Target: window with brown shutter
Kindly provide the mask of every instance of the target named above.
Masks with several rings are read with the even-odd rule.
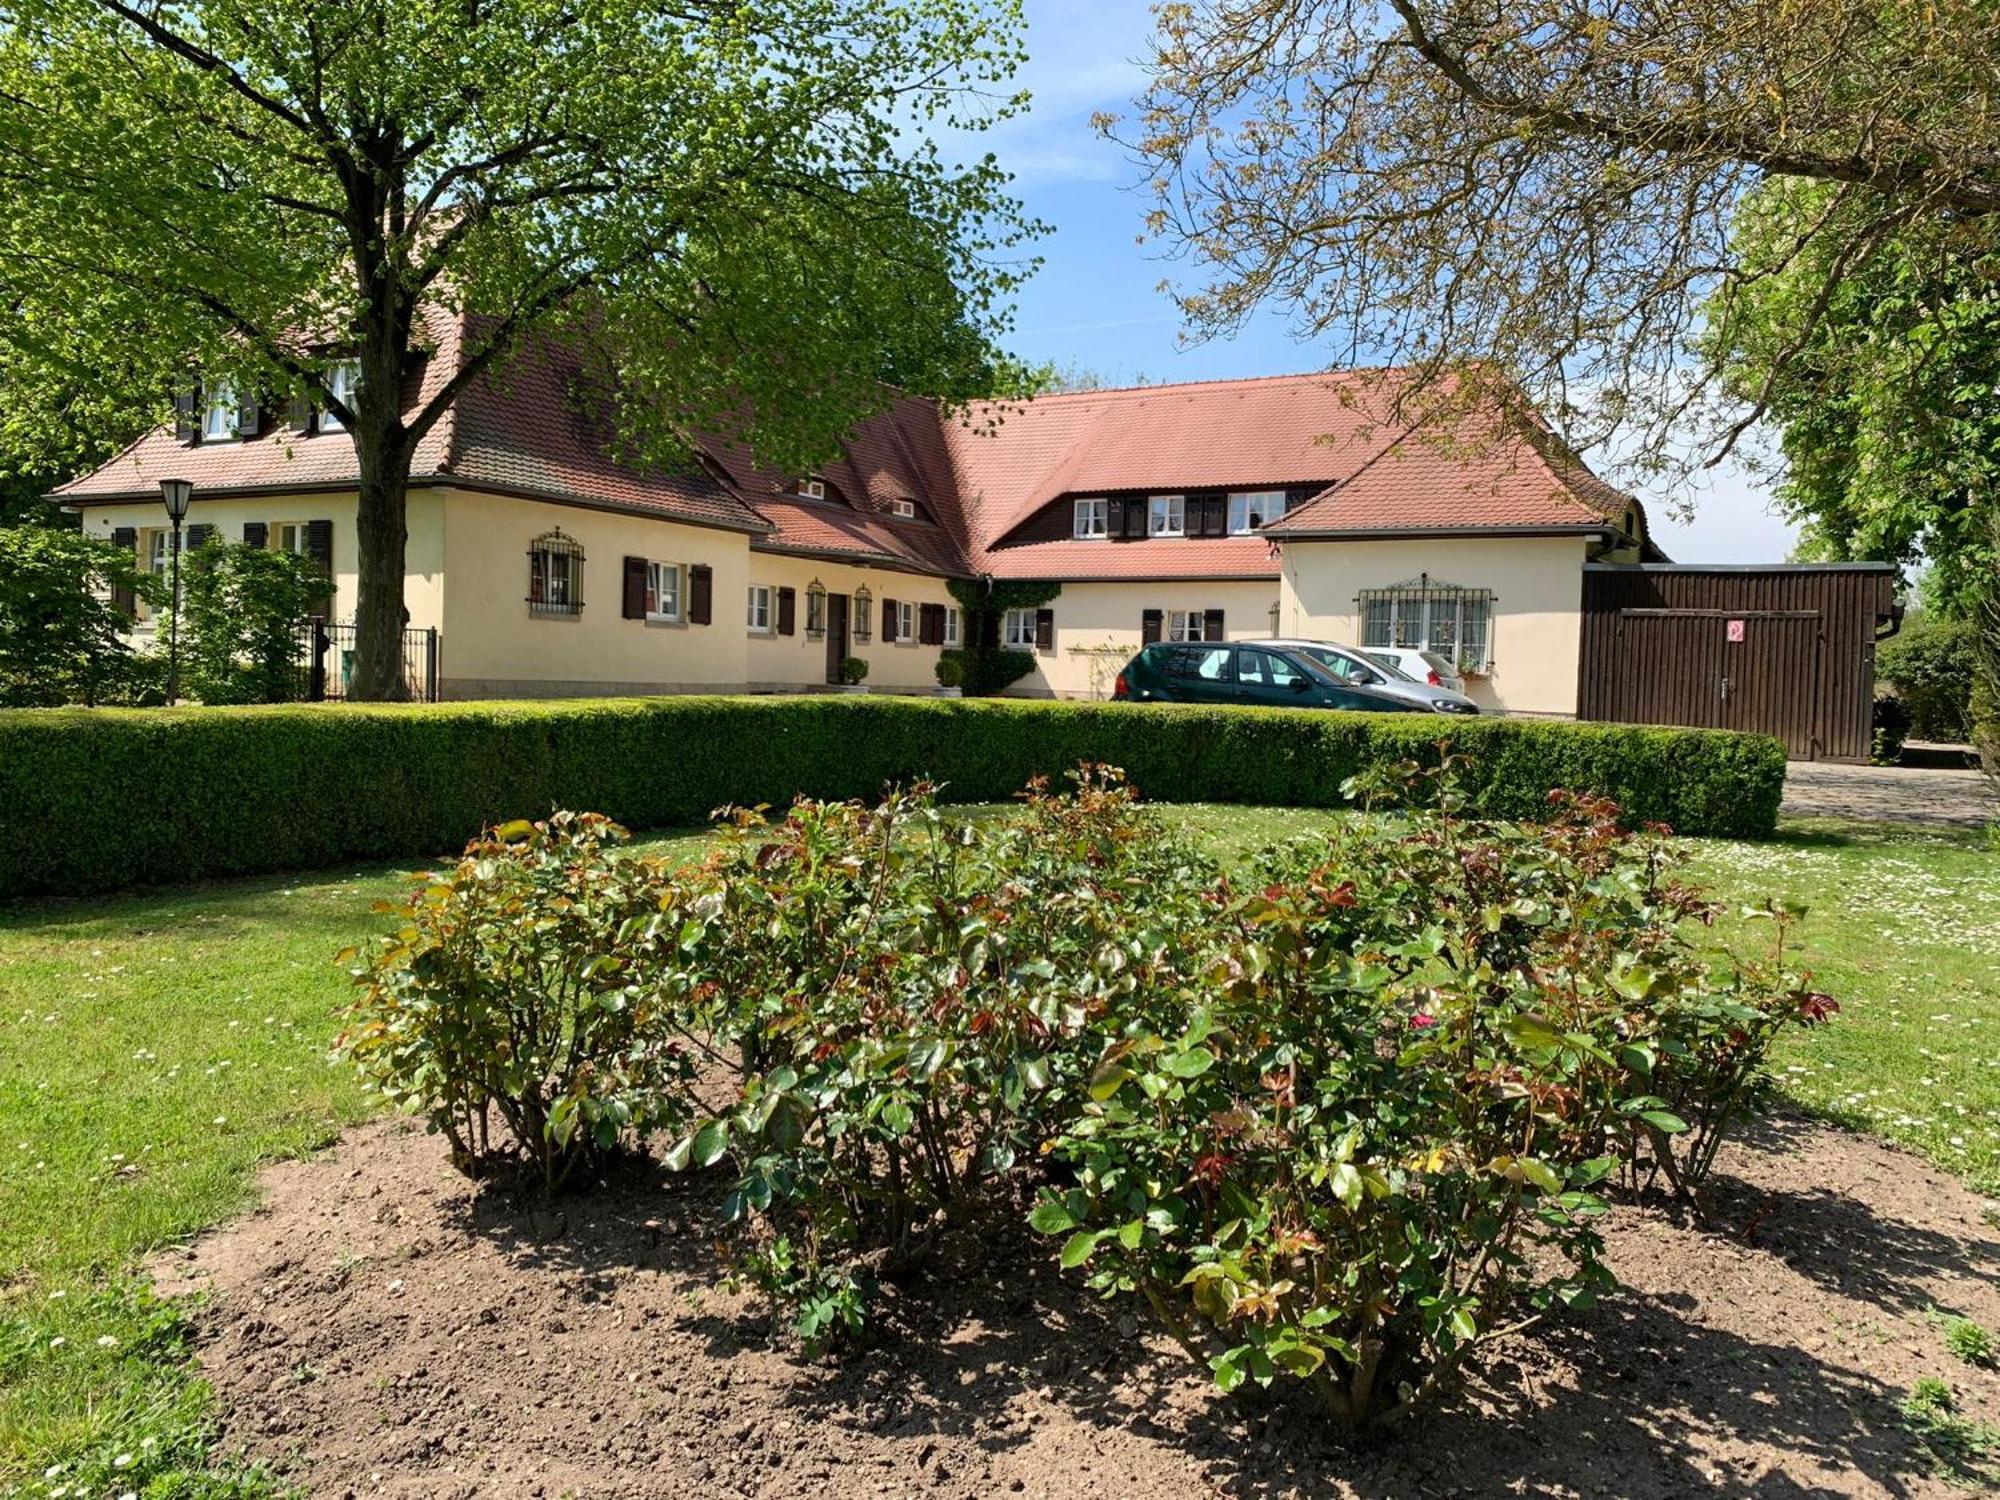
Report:
[[[201,435],[201,421],[202,397],[200,387],[196,386],[175,393],[174,401],[175,413],[175,432],[177,441],[191,445],[199,442]]]
[[[316,612],[324,616],[332,614],[334,569],[333,552],[333,522],[329,519],[318,519],[307,522],[304,530],[303,551],[319,569],[327,583],[326,593]]]
[[[1203,639],[1207,641],[1221,641],[1225,639],[1224,628],[1224,612],[1219,609],[1210,609],[1204,612]]]
[[[1164,618],[1163,611],[1158,609],[1147,609],[1142,612],[1142,643],[1147,644],[1157,643],[1162,639]]]
[[[919,622],[919,643],[925,645],[943,645],[945,636],[945,606],[938,604],[923,604],[920,609]]]
[[[897,617],[898,607],[895,600],[885,597],[882,603],[882,614],[881,637],[885,644],[895,643],[897,639]]]
[[[261,522],[245,522],[243,526],[243,542],[245,546],[261,549],[268,547],[268,524]]]
[[[794,635],[796,630],[796,590],[789,586],[781,586],[777,591],[777,633],[784,636]]]
[[[1052,609],[1044,608],[1036,610],[1035,621],[1035,640],[1037,651],[1052,651],[1054,647],[1054,617]]]
[[[136,615],[137,602],[135,589],[128,585],[113,586],[111,598],[114,607],[129,618]],[[136,558],[138,538],[137,529],[132,527],[117,527],[111,532],[111,540],[115,546],[133,553]]]
[[[1125,501],[1121,498],[1113,497],[1106,502],[1106,524],[1105,535],[1110,538],[1118,538],[1124,536]]]
[[[1127,500],[1124,510],[1123,536],[1127,538],[1140,538],[1148,535],[1149,515],[1149,505],[1147,499],[1134,497]]]
[[[628,619],[644,619],[646,615],[646,595],[648,560],[642,557],[628,555],[623,558],[622,571],[622,617]]]
[[[199,552],[215,534],[216,527],[211,524],[197,524],[188,526],[186,534],[186,548],[190,554]]]
[[[712,622],[712,597],[713,589],[712,568],[707,565],[695,564],[688,569],[689,585],[688,618],[692,624],[706,625]]]
[[[1201,509],[1199,535],[1206,537],[1219,537],[1226,534],[1227,498],[1219,494],[1203,496],[1200,502]]]

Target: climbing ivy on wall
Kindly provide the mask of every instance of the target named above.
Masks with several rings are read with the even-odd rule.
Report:
[[[946,587],[960,606],[965,622],[964,647],[945,654],[960,660],[964,669],[963,692],[970,697],[995,695],[1033,670],[1036,662],[1032,653],[1001,645],[1000,624],[1008,610],[1038,608],[1051,602],[1061,593],[1061,584],[1039,580],[950,580]]]

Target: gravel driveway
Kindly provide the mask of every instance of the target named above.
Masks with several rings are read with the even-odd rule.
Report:
[[[2000,818],[2000,802],[1988,777],[1976,770],[1919,769],[1823,763],[1795,762],[1789,766],[1782,810],[1785,815],[1838,817],[1862,821],[1893,822],[1976,828]]]

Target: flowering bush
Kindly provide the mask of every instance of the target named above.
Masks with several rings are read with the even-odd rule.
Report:
[[[1128,1026],[1105,1046],[1082,1107],[1054,1148],[1075,1170],[1075,1185],[1045,1190],[1031,1222],[1062,1241],[1061,1259],[1107,1295],[1138,1294],[1222,1388],[1300,1380],[1339,1421],[1359,1425],[1393,1419],[1437,1389],[1482,1344],[1557,1304],[1582,1305],[1612,1285],[1593,1220],[1605,1207],[1597,1188],[1625,1163],[1689,1130],[1671,1104],[1705,1109],[1701,1169],[1736,1111],[1737,1074],[1713,1057],[1704,1018],[1752,1009],[1775,1026],[1803,1016],[1791,989],[1759,971],[1718,979],[1682,933],[1708,910],[1698,895],[1665,878],[1664,844],[1624,833],[1602,799],[1558,795],[1548,826],[1471,824],[1446,813],[1358,818],[1321,842],[1293,842],[1254,861],[1247,890],[1227,906],[1207,968],[1167,1014]]]
[[[872,1276],[900,1273],[925,1259],[941,1235],[991,1207],[1074,1109],[1104,1027],[1145,1006],[1148,992],[1179,983],[1198,901],[1217,875],[1159,830],[1115,772],[1086,768],[1067,796],[1034,785],[1019,816],[981,826],[945,817],[925,787],[872,806],[799,802],[777,826],[739,813],[703,875],[727,894],[701,961],[740,1002],[732,1015],[747,1070],[735,1105],[686,1134],[667,1157],[672,1167],[707,1166],[727,1156],[738,1176],[722,1216],[756,1231],[746,1264],[761,1284],[799,1306],[799,1329],[812,1343],[859,1323]]]
[[[600,815],[564,812],[540,823],[511,823],[472,843],[452,870],[420,875],[406,901],[377,906],[404,919],[396,931],[382,938],[353,971],[362,990],[336,1047],[396,1106],[422,1115],[449,1140],[455,1166],[475,1177],[520,1151],[548,1187],[558,1186],[575,1168],[618,1149],[630,1132],[679,1126],[690,1110],[696,1060],[708,1028],[700,991],[681,967],[657,961],[660,947],[693,942],[712,903],[699,885],[671,883],[661,862],[617,853],[626,832]],[[491,1130],[496,1114],[507,1129],[503,1137]]]

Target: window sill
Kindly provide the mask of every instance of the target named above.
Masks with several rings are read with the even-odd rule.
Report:
[[[530,605],[528,611],[530,618],[541,620],[577,622],[581,620],[581,606],[571,609],[554,609]]]
[[[646,615],[643,621],[644,625],[649,628],[684,629],[688,623],[676,616],[652,615]]]

